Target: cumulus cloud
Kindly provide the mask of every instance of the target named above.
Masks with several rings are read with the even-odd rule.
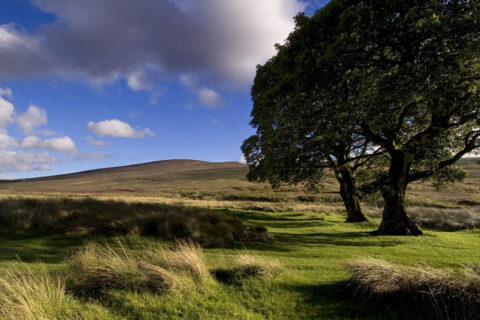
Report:
[[[219,94],[214,90],[204,86],[202,86],[198,77],[192,74],[181,74],[179,78],[180,78],[180,82],[184,87],[193,92],[197,94],[197,103],[202,106],[207,107],[214,108],[219,106],[223,104],[223,101]]]
[[[71,78],[84,77],[95,83],[109,82],[121,77],[127,79],[128,85],[134,90],[148,89],[150,85],[142,73],[146,67],[151,66],[164,76],[188,73],[213,75],[221,83],[228,82],[244,86],[250,84],[257,64],[262,63],[275,53],[274,44],[284,41],[294,26],[293,17],[306,6],[299,0],[160,0],[93,0],[75,1],[53,0],[33,0],[34,4],[42,10],[55,16],[57,20],[42,26],[31,34],[10,24],[0,26],[0,74],[6,77],[20,77],[46,75],[57,75]],[[213,99],[211,92],[204,96]]]
[[[100,137],[107,136],[115,137],[132,138],[143,138],[146,136],[153,136],[155,135],[150,129],[146,128],[142,131],[138,131],[132,128],[129,124],[116,119],[107,120],[98,122],[89,121],[88,128],[91,132]]]
[[[89,136],[85,138],[85,139],[89,145],[97,147],[106,147],[110,145],[110,143],[105,141],[99,140],[97,140],[90,136]]]
[[[37,170],[45,170],[51,165],[49,164],[61,162],[58,158],[51,156],[48,152],[38,153],[7,151],[0,151],[0,167],[2,172],[15,172]]]
[[[47,122],[47,114],[45,110],[38,107],[34,105],[30,105],[26,112],[22,114],[16,119],[18,126],[22,129],[25,134],[29,134],[33,132],[37,128],[46,124]]]
[[[5,99],[4,100],[4,96],[9,97],[11,97],[11,91],[9,88],[3,89],[0,88],[0,127],[4,127],[13,121],[14,108],[13,104]],[[0,37],[1,37],[1,33],[0,32]],[[1,38],[0,39],[1,42]]]
[[[52,164],[59,163],[60,159],[50,154],[47,150],[65,154],[80,160],[99,160],[110,156],[100,152],[96,152],[89,154],[84,154],[80,153],[74,141],[69,136],[59,136],[53,131],[45,128],[37,129],[47,123],[47,114],[45,110],[35,105],[30,105],[26,112],[16,116],[14,105],[5,99],[12,98],[12,91],[8,88],[0,88],[0,173],[38,170],[43,171],[49,171]],[[8,134],[7,127],[15,123],[24,133],[26,137],[15,139]],[[0,30],[0,51],[5,41],[18,41],[7,38]],[[90,143],[105,146],[104,142],[91,138]],[[145,135],[150,134],[154,134],[146,128],[141,134]],[[0,174],[0,179],[6,179],[7,176]],[[43,150],[39,152],[31,152],[25,150]],[[3,62],[0,57],[0,68]]]
[[[67,136],[47,139],[43,140],[38,137],[34,136],[29,136],[24,138],[21,144],[21,147],[27,149],[47,149],[53,151],[70,154],[71,155],[75,155],[78,151],[78,149],[74,142],[71,138]]]

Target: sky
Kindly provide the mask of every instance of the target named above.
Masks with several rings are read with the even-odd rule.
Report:
[[[192,159],[210,161],[242,161],[240,146],[243,141],[255,132],[249,125],[252,103],[249,94],[257,65],[264,63],[275,54],[274,44],[283,42],[294,27],[293,18],[299,11],[311,15],[329,0],[307,1],[295,0],[49,0],[8,0],[0,2],[0,179],[27,178],[168,159]]]

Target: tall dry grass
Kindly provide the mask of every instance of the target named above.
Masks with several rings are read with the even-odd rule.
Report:
[[[32,269],[24,265],[19,272],[7,272],[0,280],[0,318],[8,320],[16,320],[20,319],[25,320],[52,319],[50,320],[85,319],[85,314],[82,314],[79,303],[66,293],[64,281],[60,277],[50,274],[44,264],[40,266],[39,270],[32,271]],[[17,265],[14,269],[18,269]]]
[[[181,241],[175,249],[168,249],[152,243],[136,250],[129,247],[124,241],[119,239],[113,245],[90,243],[70,258],[69,262],[72,270],[72,286],[78,290],[89,291],[104,289],[151,290],[160,292],[178,289],[184,289],[194,285],[202,285],[211,278],[205,263],[202,249],[193,242]]]
[[[229,283],[238,283],[246,279],[260,278],[277,275],[285,268],[278,260],[261,257],[247,252],[245,252],[235,257],[233,262],[231,265],[219,267],[213,272],[216,279],[222,282]]]
[[[38,199],[34,198],[11,198],[0,200],[0,233],[13,233],[28,230],[32,230],[45,234],[93,234],[112,235],[139,234],[159,237],[174,240],[184,239],[193,241],[205,247],[224,247],[233,245],[237,242],[250,241],[267,241],[272,238],[265,228],[248,226],[241,220],[237,218],[209,210],[153,203],[130,203],[119,201],[103,201],[87,198],[83,199],[55,198]]]
[[[429,268],[420,268],[406,267],[371,258],[364,258],[348,262],[348,268],[352,275],[349,285],[349,290],[353,296],[382,307],[388,306],[395,309],[401,317],[409,317],[413,315],[420,319],[477,319],[480,311],[480,280],[479,273],[474,269],[470,269],[462,275],[446,271]]]

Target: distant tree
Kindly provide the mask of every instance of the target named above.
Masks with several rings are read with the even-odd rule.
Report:
[[[351,74],[355,77],[363,77],[365,85],[357,102],[352,108],[357,110],[356,114],[363,113],[356,133],[373,142],[388,154],[389,161],[388,172],[379,178],[385,205],[381,224],[377,234],[416,235],[423,233],[417,224],[408,217],[405,208],[405,193],[409,183],[432,178],[441,183],[454,181],[464,177],[464,172],[452,165],[464,155],[479,148],[480,142],[480,2],[476,0],[417,0],[401,1],[387,0],[383,1],[342,1],[350,4],[349,9],[342,13],[343,21],[348,21],[338,35],[342,42],[334,53],[339,57],[356,53],[357,63]]]
[[[347,222],[358,222],[367,220],[361,209],[358,190],[355,181],[355,173],[357,169],[369,162],[377,152],[373,152],[371,143],[363,136],[354,133],[354,129],[358,126],[357,118],[350,105],[358,96],[359,83],[351,78],[347,79],[343,75],[353,68],[356,62],[355,56],[343,56],[341,63],[329,52],[337,41],[335,31],[342,21],[340,15],[346,8],[345,3],[336,0],[310,18],[300,13],[296,18],[296,29],[290,35],[285,45],[277,45],[278,53],[263,66],[258,66],[252,92],[253,107],[251,125],[257,129],[257,133],[244,142],[242,149],[250,169],[248,176],[250,180],[267,180],[275,187],[284,182],[289,183],[307,182],[309,186],[315,186],[321,178],[326,168],[331,168],[340,185],[340,191],[347,213]]]

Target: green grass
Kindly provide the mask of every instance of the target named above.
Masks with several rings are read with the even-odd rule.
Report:
[[[99,220],[105,216],[110,221],[144,212],[155,212],[181,205],[202,207],[191,211],[205,211],[239,218],[251,226],[265,226],[274,237],[274,241],[237,243],[226,248],[204,248],[207,268],[212,272],[232,268],[240,256],[246,252],[266,261],[277,261],[283,266],[282,271],[266,277],[248,277],[239,281],[209,281],[202,286],[190,287],[169,292],[155,292],[147,290],[122,290],[110,288],[93,293],[78,292],[67,286],[64,301],[87,319],[394,319],[403,318],[393,309],[380,309],[346,295],[345,289],[350,276],[346,265],[351,259],[370,257],[401,265],[447,269],[459,272],[469,266],[480,262],[480,230],[425,229],[425,235],[418,237],[372,236],[369,232],[378,228],[379,218],[360,224],[344,224],[345,215],[336,182],[329,176],[323,183],[319,194],[306,193],[300,186],[286,186],[274,191],[268,185],[251,183],[245,180],[246,166],[234,163],[208,163],[196,161],[167,161],[56,177],[0,184],[0,204],[15,202],[4,198],[15,196],[19,203],[30,203],[32,208],[40,213],[51,211],[48,206],[37,206],[38,200],[24,200],[30,198],[40,198],[42,203],[51,203],[60,217],[69,217],[64,213],[81,212],[76,217],[86,217],[85,212]],[[71,277],[68,264],[69,258],[88,241],[116,243],[105,234],[77,233],[51,234],[49,226],[42,229],[28,227],[14,231],[0,228],[0,279],[23,269],[25,263],[32,271],[46,269],[54,276],[65,280]],[[469,218],[468,225],[475,226],[480,218],[480,168],[475,159],[466,159],[459,164],[470,172],[468,180],[436,193],[430,183],[416,183],[408,188],[408,210],[415,218],[426,221],[425,225],[454,226]],[[128,233],[123,240],[138,251],[153,240],[161,246],[174,246],[174,241]],[[374,201],[367,201],[364,206],[369,214],[377,218],[380,210]],[[35,227],[56,222],[41,218]],[[1,212],[9,212],[3,204]]]
[[[396,316],[387,310],[375,310],[359,301],[354,301],[342,294],[349,277],[345,264],[349,259],[361,257],[373,257],[400,264],[409,265],[429,266],[438,268],[457,269],[480,261],[480,230],[471,230],[451,232],[427,230],[424,236],[416,237],[372,236],[368,232],[374,230],[378,221],[359,224],[347,224],[343,222],[343,216],[336,214],[292,213],[266,213],[246,211],[215,210],[222,213],[237,216],[252,224],[266,225],[275,238],[273,242],[267,243],[245,244],[245,249],[254,254],[269,259],[276,259],[285,266],[285,270],[274,277],[246,280],[240,284],[228,284],[214,282],[203,288],[172,293],[158,294],[146,292],[111,290],[90,298],[98,308],[105,309],[106,314],[126,319],[345,319],[378,319],[389,319]],[[37,261],[45,261],[48,268],[60,272],[66,268],[66,255],[73,250],[81,247],[85,239],[80,237],[67,239],[56,236],[1,239],[0,254],[0,273],[13,268],[17,259],[33,264]],[[212,270],[232,261],[245,250],[241,249],[204,249],[208,266]],[[152,239],[138,236],[130,236],[126,239],[131,243],[141,244]],[[74,297],[87,309],[86,297]]]

